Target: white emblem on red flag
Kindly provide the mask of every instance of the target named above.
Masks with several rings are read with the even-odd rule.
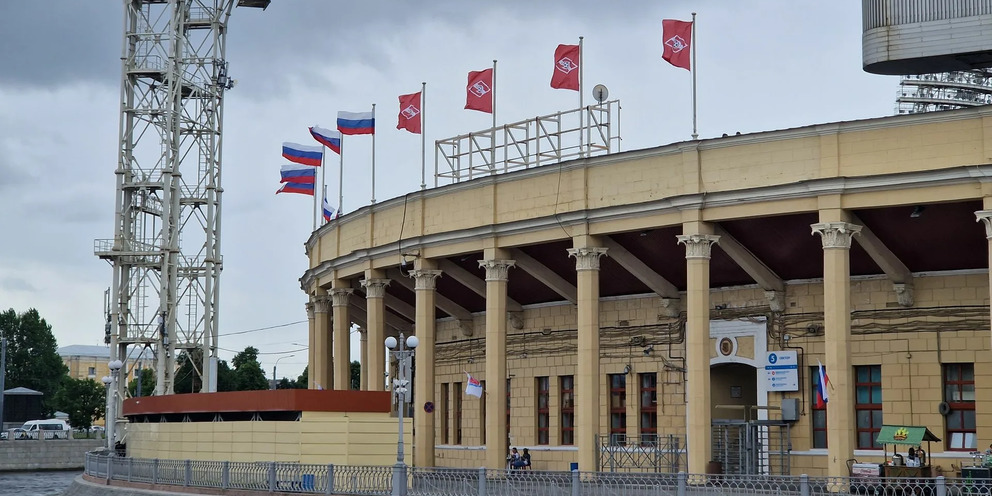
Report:
[[[420,113],[418,109],[413,105],[409,105],[401,111],[402,114],[405,118],[410,119],[414,118]]]
[[[469,87],[468,89],[474,96],[481,97],[489,93],[491,90],[490,86],[483,81],[478,81]]]
[[[665,41],[665,45],[671,47],[674,53],[678,53],[684,49],[688,46],[684,39],[677,35],[675,35]]]
[[[570,58],[564,57],[557,62],[556,67],[557,70],[566,74],[578,69],[578,65],[573,62]]]

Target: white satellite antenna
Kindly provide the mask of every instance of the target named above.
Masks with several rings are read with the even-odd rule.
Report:
[[[602,84],[598,84],[594,86],[592,91],[592,95],[597,102],[601,104],[608,98],[609,92],[606,86]]]

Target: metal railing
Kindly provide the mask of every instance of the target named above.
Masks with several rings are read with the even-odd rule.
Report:
[[[521,494],[536,496],[728,496],[732,495],[779,496],[826,496],[841,493],[863,496],[897,495],[936,496],[992,495],[992,479],[936,477],[932,478],[834,477],[690,474],[683,472],[672,474],[656,473],[560,472],[531,470],[426,468],[411,467],[406,473],[409,496],[515,496]],[[276,491],[306,494],[329,494],[371,496],[385,496],[391,493],[392,466],[358,466],[324,465],[271,462],[232,462],[125,458],[92,451],[85,456],[85,473],[89,476],[111,481],[142,482],[152,484],[271,492]]]
[[[476,178],[558,163],[569,159],[602,155],[619,152],[620,146],[620,104],[616,99],[577,109],[532,118],[480,131],[435,141],[435,186],[444,183],[456,183]]]

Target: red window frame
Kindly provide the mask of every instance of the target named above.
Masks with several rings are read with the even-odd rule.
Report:
[[[609,431],[611,445],[626,445],[626,374],[608,374],[610,389],[609,403],[610,421]]]
[[[550,440],[550,434],[549,430],[550,418],[549,395],[550,383],[549,377],[544,376],[535,378],[537,399],[536,400],[537,410],[537,445],[548,445]]]
[[[977,449],[977,431],[975,413],[975,394],[974,363],[954,363],[952,364],[943,364],[943,398],[950,408],[950,412],[945,417],[946,433],[946,450],[951,451],[973,451]],[[951,424],[954,420],[959,427],[952,428]],[[964,400],[970,391],[971,400]],[[955,442],[955,437],[960,437],[960,443]]]
[[[640,398],[640,436],[642,445],[657,445],[657,374],[653,372],[639,374]]]
[[[561,435],[559,444],[564,445],[574,445],[574,427],[575,423],[574,406],[574,375],[559,376],[560,390],[560,407],[561,423],[560,427]]]
[[[882,407],[881,376],[881,365],[864,365],[855,367],[855,383],[857,442],[858,449],[881,449],[882,447],[877,441],[877,436],[882,424],[882,418],[875,419],[875,412],[881,413]],[[861,421],[867,415],[868,423]],[[870,441],[865,444],[864,439],[868,439]]]

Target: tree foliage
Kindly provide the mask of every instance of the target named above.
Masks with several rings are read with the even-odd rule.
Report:
[[[18,315],[13,308],[0,313],[0,336],[7,339],[7,354],[5,388],[23,387],[44,393],[43,413],[49,415],[53,412],[53,400],[62,380],[67,375],[68,370],[58,353],[56,341],[51,327],[34,308]]]
[[[258,390],[264,390],[269,389],[269,383],[258,359],[258,351],[256,348],[249,346],[235,356],[232,361],[234,368],[235,382],[237,390],[241,391]]]
[[[352,361],[350,364],[350,389],[355,390],[360,390],[361,366],[359,361]]]
[[[106,386],[90,379],[79,379],[63,376],[59,390],[55,393],[52,403],[53,407],[68,414],[68,421],[71,426],[78,429],[88,429],[96,419],[103,418],[106,412]]]
[[[153,395],[155,390],[156,376],[155,371],[150,368],[142,368],[139,373],[140,375],[141,391],[140,395],[137,394],[138,388],[138,379],[132,379],[128,385],[128,390],[131,397],[140,396],[149,396]]]

